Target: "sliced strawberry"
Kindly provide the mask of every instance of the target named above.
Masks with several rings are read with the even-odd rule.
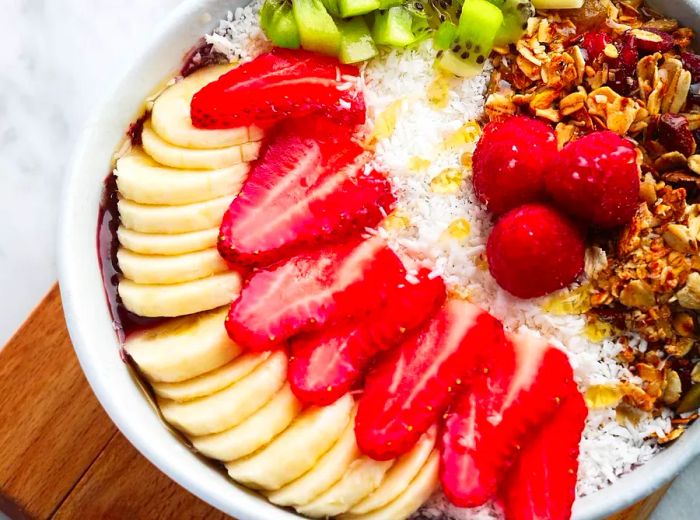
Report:
[[[504,337],[501,324],[494,318],[474,305],[460,300],[449,300],[430,321],[398,347],[387,354],[367,376],[364,394],[360,401],[355,426],[356,437],[361,451],[377,460],[389,460],[409,451],[421,435],[434,424],[445,411],[459,386],[473,376],[480,366],[481,354],[501,347]]]
[[[334,58],[299,50],[275,49],[249,62],[242,64],[196,93],[191,102],[191,119],[195,127],[206,129],[226,129],[255,124],[265,126],[290,117],[298,117],[318,111],[335,118],[343,118],[353,124],[362,124],[365,118],[364,100],[355,80],[359,75],[357,67],[341,64]]]
[[[503,486],[502,491],[506,518],[510,520],[568,520],[571,516],[571,511],[575,496],[578,467],[579,446],[588,411],[582,396],[574,389],[555,415],[537,434],[535,438],[523,449],[518,460]]]
[[[298,333],[319,329],[326,325],[366,314],[386,300],[389,288],[398,284],[405,276],[404,266],[392,250],[379,237],[360,242],[354,241],[350,243],[301,254],[267,268],[256,271],[244,286],[238,299],[233,303],[226,322],[226,326],[229,336],[244,348],[251,351],[262,351],[276,348]]]
[[[441,278],[429,279],[429,270],[419,272],[417,284],[403,283],[391,290],[387,300],[379,310],[361,320],[353,320],[340,327],[335,327],[296,338],[292,341],[288,377],[293,392],[305,404],[324,406],[332,403],[350,390],[360,378],[372,359],[377,353],[393,346],[429,319],[444,301],[446,292],[445,285]]]
[[[292,255],[308,245],[336,242],[348,235],[376,225],[383,217],[382,210],[389,211],[394,202],[389,181],[381,174],[373,170],[365,171],[369,157],[358,144],[351,140],[346,129],[312,117],[293,124],[287,124],[275,135],[261,158],[254,166],[241,192],[232,203],[223,220],[218,245],[221,255],[230,263],[236,265],[263,266]]]
[[[513,336],[498,349],[491,349],[486,370],[470,381],[470,386],[453,404],[445,418],[440,447],[441,453],[441,465],[440,476],[444,491],[451,502],[461,507],[475,507],[483,504],[495,495],[504,473],[511,464],[521,445],[559,406],[568,393],[573,383],[572,369],[564,353],[548,345],[546,341],[528,336]]]

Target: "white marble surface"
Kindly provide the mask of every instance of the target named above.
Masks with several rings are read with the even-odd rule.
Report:
[[[61,182],[71,148],[83,121],[112,79],[119,76],[141,44],[149,37],[154,23],[182,0],[15,0],[2,0],[0,22],[0,171],[0,293],[3,302],[0,306],[0,346],[4,343],[56,278],[55,249],[55,230]],[[678,519],[700,518],[700,461],[677,482],[654,516],[655,520]]]
[[[0,315],[0,346],[4,343],[56,278],[55,247],[55,231],[61,183],[71,149],[83,121],[111,81],[120,76],[129,59],[149,36],[155,23],[181,0],[51,0],[1,0],[0,6],[0,165],[0,293],[3,297]]]

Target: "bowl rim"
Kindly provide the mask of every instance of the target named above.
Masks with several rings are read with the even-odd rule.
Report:
[[[246,0],[185,0],[158,25],[151,39],[87,122],[76,145],[63,187],[58,237],[58,262],[59,280],[65,316],[73,346],[87,380],[98,400],[116,426],[141,454],[175,482],[216,508],[241,520],[290,520],[302,517],[279,508],[231,481],[190,451],[184,444],[167,430],[131,378],[125,364],[119,360],[120,367],[112,365],[118,357],[118,342],[112,326],[99,270],[96,240],[99,198],[102,188],[102,177],[95,179],[95,168],[103,164],[105,176],[111,165],[111,158],[128,124],[153,88],[181,65],[182,58],[202,34],[211,31],[226,12],[247,4]],[[672,479],[700,453],[700,422],[695,424],[673,445],[656,454],[651,461],[625,475],[605,489],[576,501],[572,519],[591,520],[604,518],[650,495]],[[666,1],[663,9],[668,10],[668,4],[679,4],[681,9],[691,10],[695,18],[694,27],[700,27],[700,1]]]

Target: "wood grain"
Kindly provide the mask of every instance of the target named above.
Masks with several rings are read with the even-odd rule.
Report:
[[[65,324],[58,288],[55,286],[0,353],[0,509],[12,519],[85,518],[117,518],[146,520],[162,518],[226,518],[221,513],[202,502],[162,474],[136,451],[117,430],[100,406],[85,380],[73,351]]]
[[[48,518],[71,490],[117,431],[93,396],[82,374],[72,349],[64,321],[58,289],[56,285],[11,340],[0,354],[0,444],[2,451],[0,458],[0,493],[31,518]]]
[[[646,520],[650,518],[653,512],[663,497],[670,487],[672,483],[669,483],[663,487],[646,499],[633,505],[610,518],[609,520]]]
[[[64,320],[58,288],[54,287],[0,354],[0,510],[13,519],[123,519],[204,518],[215,520],[228,518],[177,485],[141,456],[115,428],[97,402],[84,378],[72,349]],[[647,520],[669,486],[645,500],[608,520]]]
[[[58,510],[54,518],[65,520],[79,518],[149,519],[194,518],[205,518],[209,520],[227,519],[227,516],[215,510],[183,489],[162,473],[139,454],[122,435],[117,435],[108,445]]]

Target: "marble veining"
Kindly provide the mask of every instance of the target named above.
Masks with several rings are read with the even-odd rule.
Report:
[[[73,145],[86,118],[112,81],[120,77],[141,44],[148,40],[156,23],[182,0],[97,0],[87,3],[82,0],[3,0],[0,18],[0,139],[0,292],[4,300],[0,307],[0,347],[6,341],[56,279],[55,239],[62,181]]]

